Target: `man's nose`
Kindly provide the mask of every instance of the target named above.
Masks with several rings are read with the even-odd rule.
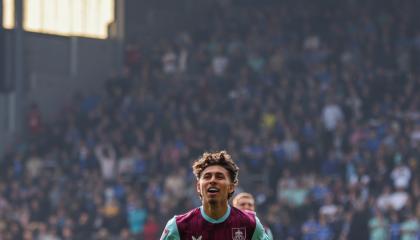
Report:
[[[215,182],[216,180],[216,176],[213,175],[210,179],[210,182]]]

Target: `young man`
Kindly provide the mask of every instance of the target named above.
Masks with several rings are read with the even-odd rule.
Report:
[[[232,202],[234,207],[244,211],[250,211],[255,212],[255,202],[254,198],[251,194],[246,192],[243,192],[238,194],[234,197]],[[265,231],[269,239],[272,240],[273,238],[273,236],[271,231],[268,227],[264,226]]]
[[[203,205],[184,214],[176,216],[169,220],[161,237],[161,240],[264,240],[268,240],[263,227],[254,213],[248,212],[244,212],[238,209],[229,206],[228,201],[233,194],[238,181],[238,167],[227,152],[223,151],[214,153],[204,153],[202,157],[193,163],[193,171],[197,179],[196,189]]]

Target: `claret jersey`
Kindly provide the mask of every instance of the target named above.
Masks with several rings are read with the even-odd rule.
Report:
[[[253,212],[245,212],[233,207],[229,206],[225,215],[218,219],[212,219],[205,213],[202,206],[192,210],[185,214],[176,216],[169,220],[160,239],[163,240],[267,240],[268,238],[261,223]]]

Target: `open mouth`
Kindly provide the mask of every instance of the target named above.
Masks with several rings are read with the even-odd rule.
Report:
[[[214,187],[209,187],[211,188],[208,188],[207,192],[212,193],[216,193],[220,191],[218,188]]]

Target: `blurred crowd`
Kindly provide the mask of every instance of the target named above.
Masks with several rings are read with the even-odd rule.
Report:
[[[8,148],[0,160],[0,239],[50,240],[87,239],[136,239],[157,240],[167,220],[201,204],[194,189],[195,180],[191,171],[191,163],[205,151],[226,149],[240,166],[238,192],[245,191],[255,194],[257,214],[265,225],[271,228],[275,239],[327,240],[332,239],[420,239],[420,93],[420,22],[416,20],[419,1],[297,0],[265,4],[219,1],[198,24],[194,30],[180,31],[177,35],[148,46],[136,41],[127,43],[124,72],[109,79],[99,95],[77,95],[64,106],[53,121],[46,122],[35,103],[28,113],[28,136]]]

